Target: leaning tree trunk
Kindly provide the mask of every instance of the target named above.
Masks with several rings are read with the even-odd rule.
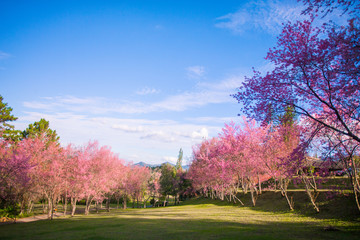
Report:
[[[285,197],[289,207],[292,212],[294,209],[294,205],[293,198],[289,199],[287,188],[288,184],[289,184],[289,180],[286,178],[280,178],[279,186],[281,191],[282,196],[284,196]]]
[[[357,206],[359,211],[360,211],[360,205],[359,201],[360,187],[358,176],[357,167],[353,157],[351,157],[352,165],[352,184],[354,193]]]
[[[71,200],[71,205],[72,209],[71,216],[73,217],[75,214],[76,210],[77,198],[73,197],[71,197],[70,202]]]
[[[311,184],[309,179],[302,170],[300,170],[301,178],[305,186],[305,190],[309,198],[309,199],[313,206],[316,212],[319,213],[320,211],[316,203],[316,200],[319,194],[319,193],[317,190],[316,184],[314,181],[314,184]],[[313,191],[311,191],[311,188],[313,188]]]
[[[253,186],[250,186],[251,197],[254,208],[256,205],[257,197],[258,197],[256,188],[253,184]]]
[[[88,196],[86,200],[85,213],[85,215],[88,215],[90,211],[91,201],[92,203],[93,198],[90,196]]]
[[[27,212],[29,215],[32,211],[34,206],[34,202],[30,199],[29,198],[28,205]]]

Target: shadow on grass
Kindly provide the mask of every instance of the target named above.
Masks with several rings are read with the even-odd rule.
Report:
[[[343,195],[338,195],[332,198],[328,198],[326,192],[320,192],[320,193],[317,199],[317,203],[320,209],[320,213],[316,213],[307,196],[305,191],[288,192],[289,197],[294,199],[294,213],[318,219],[330,219],[346,221],[353,221],[360,222],[360,212],[357,208],[353,194]],[[230,206],[247,207],[257,211],[276,213],[286,213],[291,212],[288,206],[285,198],[281,195],[280,191],[276,192],[272,191],[264,191],[257,199],[255,208],[253,207],[250,194],[238,194],[238,198],[245,204],[243,206],[239,203],[234,204],[227,201],[224,201],[206,198],[194,199],[183,202],[184,205],[201,205],[204,207],[208,206],[209,204],[219,206]]]
[[[229,220],[197,218],[196,213],[183,208],[178,208],[184,210],[184,213],[179,212],[176,218],[170,215],[171,211],[167,211],[163,210],[163,214],[159,214],[161,209],[151,210],[138,210],[115,212],[109,215],[91,215],[87,217],[81,216],[73,218],[69,218],[57,219],[52,221],[46,220],[23,224],[16,224],[0,226],[0,239],[338,239],[360,239],[360,230],[354,226],[349,226],[338,231],[326,231],[323,225],[318,222],[297,221],[293,222],[289,222],[279,221],[275,219],[269,220],[263,218],[260,220],[251,219],[247,221],[243,218]],[[198,212],[204,214],[210,210],[207,208],[203,211]]]

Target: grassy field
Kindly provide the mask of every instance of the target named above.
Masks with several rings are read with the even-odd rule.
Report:
[[[360,215],[355,208],[352,196],[337,198],[330,201],[325,199],[325,195],[320,197],[321,202],[320,206],[321,212],[317,215],[308,204],[304,193],[294,192],[295,207],[303,211],[289,212],[284,199],[278,193],[266,192],[258,200],[256,207],[250,207],[250,201],[249,196],[242,196],[245,207],[215,200],[203,199],[196,199],[185,201],[182,205],[158,208],[113,210],[109,213],[102,212],[98,214],[92,214],[88,216],[79,215],[72,218],[68,217],[58,218],[52,221],[44,220],[34,222],[0,225],[0,239],[338,239],[360,239]]]

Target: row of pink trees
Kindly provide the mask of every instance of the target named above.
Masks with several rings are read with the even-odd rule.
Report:
[[[305,7],[303,14],[307,16],[308,20],[285,23],[282,31],[278,38],[277,45],[268,51],[266,58],[274,68],[264,74],[255,70],[252,76],[246,78],[234,96],[242,106],[242,112],[248,116],[262,122],[271,121],[273,117],[281,115],[288,106],[292,107],[295,114],[307,122],[309,134],[301,137],[308,139],[304,142],[303,149],[315,139],[321,139],[325,156],[329,159],[334,158],[339,160],[348,168],[358,208],[360,211],[359,196],[360,192],[359,175],[358,169],[360,165],[358,158],[360,154],[360,19],[360,2],[353,0],[297,0],[304,3]],[[337,24],[333,21],[326,22],[325,17],[339,17],[343,20]],[[307,187],[316,187],[316,185],[304,178]]]
[[[314,190],[309,179],[309,173],[304,170],[307,166],[306,160],[300,144],[300,127],[293,123],[283,119],[281,124],[277,126],[270,124],[266,126],[258,126],[254,120],[249,121],[245,120],[242,127],[233,123],[226,124],[219,136],[209,140],[205,140],[193,150],[193,159],[188,176],[192,180],[194,189],[211,197],[216,197],[222,200],[226,199],[231,201],[243,203],[236,195],[241,188],[244,193],[250,192],[253,205],[255,206],[257,198],[262,192],[261,183],[271,178],[275,180],[275,188],[281,189],[281,194],[285,197],[290,209],[293,210],[293,200],[287,195],[287,187],[291,179],[295,177],[300,178],[306,186],[310,186],[306,191],[316,211],[320,211],[315,202]]]
[[[96,142],[90,142],[81,147],[68,146],[64,148],[56,141],[51,141],[44,134],[40,136],[24,139],[16,143],[0,138],[0,196],[3,209],[7,205],[20,205],[21,212],[27,211],[31,213],[34,203],[42,199],[46,199],[49,219],[53,217],[54,209],[59,201],[62,201],[66,215],[68,199],[72,205],[71,215],[75,214],[77,202],[84,199],[86,203],[85,214],[89,213],[91,204],[95,203],[97,208],[106,198],[108,210],[110,199],[113,195],[121,196],[124,200],[124,208],[128,197],[141,202],[149,192],[148,185],[151,176],[150,169],[127,164],[111,151],[110,147],[100,145]]]

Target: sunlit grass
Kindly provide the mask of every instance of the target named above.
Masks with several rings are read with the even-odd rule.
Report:
[[[358,213],[351,212],[344,215],[334,216],[333,211],[337,210],[344,211],[344,206],[338,206],[336,201],[329,201],[323,205],[323,213],[317,214],[309,210],[291,212],[287,210],[286,204],[279,193],[268,192],[261,196],[256,207],[251,207],[249,196],[240,196],[245,203],[245,207],[215,200],[203,199],[197,199],[186,201],[180,206],[141,209],[113,210],[109,213],[103,211],[98,214],[93,213],[88,216],[80,215],[73,217],[61,217],[52,221],[46,220],[27,223],[19,223],[0,226],[0,239],[360,239],[360,225]],[[305,200],[296,195],[298,204],[307,204]],[[349,204],[343,199],[339,199],[344,203]]]

